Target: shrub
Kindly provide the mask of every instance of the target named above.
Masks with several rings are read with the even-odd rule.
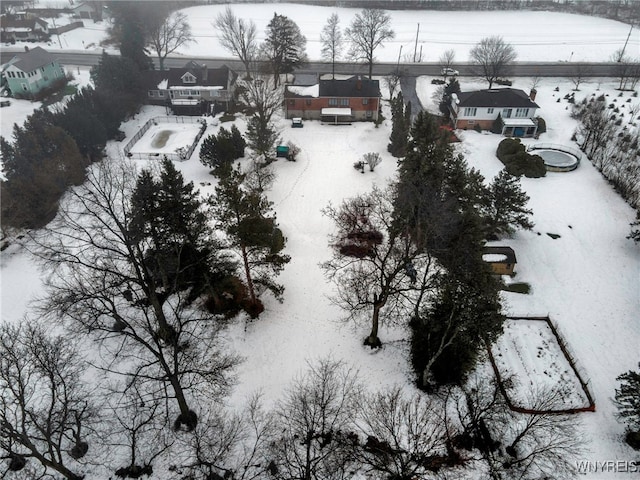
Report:
[[[628,431],[625,436],[625,439],[626,443],[636,450],[640,450],[640,432],[632,431]]]
[[[497,156],[505,166],[507,171],[512,175],[517,176],[524,175],[529,178],[538,178],[546,175],[546,168],[543,160],[540,156],[527,153],[524,146],[519,139],[511,138],[507,138],[500,143],[496,152]]]
[[[538,122],[538,128],[537,133],[540,134],[545,133],[547,130],[546,121],[541,117],[536,117]]]
[[[491,132],[497,134],[501,134],[502,132],[503,121],[502,120],[501,114],[499,114],[497,118],[494,121],[492,125]]]

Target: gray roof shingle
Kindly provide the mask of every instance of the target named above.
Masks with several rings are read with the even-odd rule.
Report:
[[[25,72],[30,72],[38,68],[49,64],[55,61],[57,57],[40,47],[34,47],[28,52],[20,53],[14,56],[10,63]]]
[[[532,101],[524,91],[518,89],[508,88],[501,88],[499,89],[493,89],[468,92],[461,92],[457,95],[460,107],[492,107],[539,108],[539,105]]]
[[[380,97],[379,81],[359,76],[354,76],[345,80],[335,80],[331,79],[325,80],[320,80],[319,85],[319,97]]]

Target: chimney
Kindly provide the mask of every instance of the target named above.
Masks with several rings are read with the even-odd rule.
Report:
[[[535,101],[536,96],[537,94],[537,90],[534,88],[533,87],[530,91],[529,97],[531,101]]]
[[[358,74],[356,81],[356,89],[360,91],[362,88],[362,77],[359,75]]]
[[[202,73],[202,81],[205,82],[207,81],[208,73],[208,68],[206,64],[203,64]]]

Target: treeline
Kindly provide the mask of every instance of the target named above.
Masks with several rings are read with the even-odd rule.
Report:
[[[144,93],[139,68],[129,58],[109,56],[105,53],[97,66],[92,69],[91,76],[94,86],[84,87],[66,103],[57,107],[39,109],[27,119],[23,126],[14,125],[12,140],[0,138],[0,150],[3,160],[5,178],[2,183],[2,206],[0,210],[0,218],[3,228],[38,228],[44,226],[56,215],[59,201],[69,186],[81,184],[85,178],[85,168],[93,162],[102,158],[107,140],[117,138],[121,122],[139,110]]]
[[[640,137],[637,126],[640,121],[640,104],[636,92],[628,92],[628,96],[625,100],[623,91],[616,97],[608,97],[603,94],[583,100],[573,106],[572,116],[581,122],[574,137],[592,163],[613,186],[620,195],[636,210],[640,210]],[[640,213],[630,237],[640,242]]]
[[[563,12],[583,14],[619,20],[633,24],[640,22],[640,5],[633,0],[582,0],[578,1],[566,0],[375,0],[367,2],[367,8],[374,8],[390,10],[457,10],[464,11],[487,10],[530,10]],[[358,0],[298,0],[294,3],[324,6],[362,8],[362,1]],[[206,4],[226,3],[220,0],[206,0]]]

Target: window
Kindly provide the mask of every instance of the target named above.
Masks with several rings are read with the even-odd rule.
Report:
[[[362,100],[362,104],[365,105],[367,105],[369,103],[369,99],[367,98],[363,98]]]
[[[307,106],[310,106],[312,104],[311,99],[307,99],[305,102]]]
[[[487,114],[493,114],[494,112],[494,108],[488,108],[487,110]]]
[[[368,118],[372,118],[372,112],[371,110],[367,110],[366,113],[366,117]]]
[[[526,118],[528,115],[528,108],[517,108],[516,110],[515,117],[518,118]]]
[[[149,91],[148,92],[148,96],[150,97],[154,97],[155,95],[155,91],[151,90]]]
[[[183,83],[190,84],[195,84],[196,82],[196,77],[190,73],[188,72],[182,76]]]
[[[340,105],[343,106],[349,106],[349,98],[341,98],[340,101]]]
[[[163,91],[158,91],[158,95],[159,97],[163,97],[165,96],[165,92]]]
[[[178,95],[183,96],[189,96],[189,91],[187,90],[180,90],[178,93]]]
[[[297,102],[293,99],[290,99],[289,102],[288,101],[290,107],[294,107],[296,103]]]
[[[329,106],[337,106],[338,104],[338,99],[334,98],[329,98],[328,103]]]
[[[508,108],[506,108],[502,110],[502,117],[505,118],[511,118],[512,114],[512,109]]]
[[[465,107],[464,109],[463,116],[468,117],[476,116],[477,112],[477,108],[475,107]]]
[[[198,96],[200,95],[200,91],[198,90],[190,90],[189,93],[189,95],[198,95]]]
[[[27,84],[23,83],[21,85],[24,91],[28,91],[28,87]]]

